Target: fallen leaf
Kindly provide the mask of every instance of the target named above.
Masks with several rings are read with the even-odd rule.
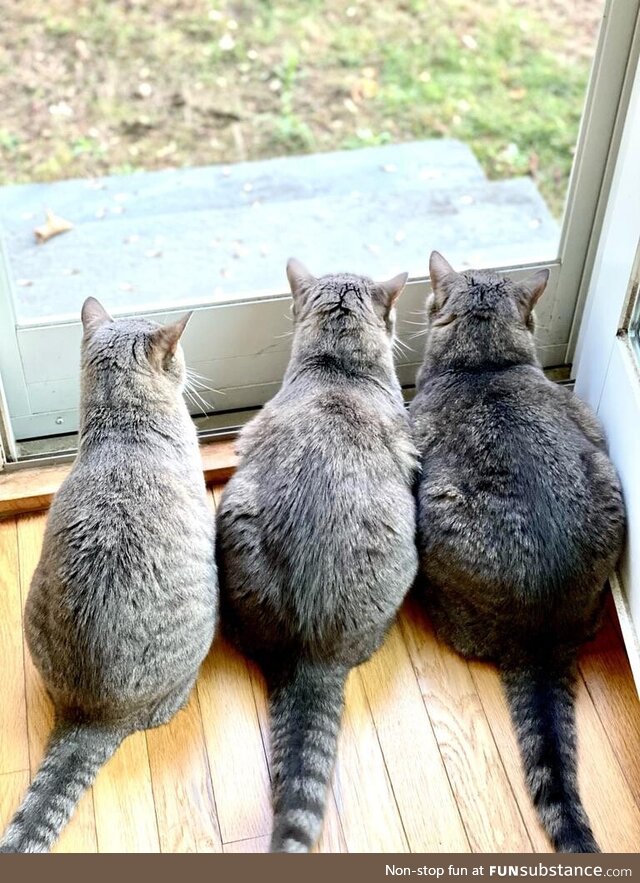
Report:
[[[56,215],[50,209],[45,209],[46,222],[33,230],[38,244],[43,244],[53,237],[60,234],[70,231],[74,225],[65,219]]]

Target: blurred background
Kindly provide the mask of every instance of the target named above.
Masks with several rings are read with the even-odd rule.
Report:
[[[127,173],[137,170],[218,163],[386,144],[444,136],[461,139],[470,146],[490,178],[531,175],[556,218],[561,214],[602,4],[601,0],[437,0],[376,0],[331,0],[216,2],[209,0],[109,0],[78,3],[73,0],[4,0],[0,29],[0,90],[4,100],[0,133],[0,182],[11,183]]]

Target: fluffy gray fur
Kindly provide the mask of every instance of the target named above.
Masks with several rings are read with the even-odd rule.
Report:
[[[188,319],[162,327],[142,319],[113,320],[92,297],[83,306],[82,381],[79,453],[71,472],[54,499],[48,519],[41,557],[31,584],[25,615],[26,642],[55,707],[55,725],[42,765],[0,844],[1,852],[40,852],[48,850],[69,818],[81,795],[127,734],[167,722],[185,702],[213,638],[217,607],[213,517],[207,503],[195,429],[182,398],[186,372],[179,339]]]
[[[410,413],[422,468],[418,489],[418,544],[427,602],[439,634],[464,655],[492,660],[500,666],[530,792],[544,826],[557,851],[594,853],[598,848],[578,794],[573,690],[575,661],[579,646],[594,634],[601,610],[604,585],[619,556],[624,535],[624,509],[618,477],[607,455],[605,438],[596,417],[576,396],[545,378],[535,353],[532,308],[546,286],[548,271],[541,271],[524,285],[482,270],[458,273],[435,251],[430,264],[433,292],[428,301],[425,355]]]
[[[218,514],[218,556],[223,624],[241,648],[264,668],[269,691],[272,734],[274,822],[271,851],[309,851],[319,836],[334,759],[347,673],[378,648],[416,574],[414,478],[416,457],[392,357],[394,303],[406,283],[406,274],[384,284],[348,274],[313,278],[298,261],[290,261],[287,269],[293,295],[295,329],[291,358],[281,390],[243,432],[239,444],[240,464],[223,495]]]

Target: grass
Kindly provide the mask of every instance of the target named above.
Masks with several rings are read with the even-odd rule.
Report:
[[[469,144],[492,179],[532,174],[555,215],[561,214],[595,41],[600,0],[568,5],[558,0],[412,0],[367,2],[363,0],[215,2],[211,0],[99,0],[81,5],[72,0],[52,0],[44,6],[34,0],[6,0],[0,25],[0,79],[5,123],[0,127],[0,183],[7,183],[131,172],[140,169],[228,162],[285,154],[349,148],[444,136],[458,138]]]

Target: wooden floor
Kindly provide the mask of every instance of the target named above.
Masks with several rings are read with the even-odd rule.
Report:
[[[382,650],[349,678],[338,758],[320,850],[333,852],[550,851],[525,792],[516,746],[495,670],[485,665],[467,663],[438,642],[419,608],[413,602],[405,607]],[[83,798],[56,851],[73,852],[259,852],[267,849],[270,827],[268,726],[263,682],[258,671],[218,640],[205,663],[189,705],[167,726],[128,738]],[[601,634],[582,656],[578,694],[581,789],[597,837],[604,851],[635,852],[640,848],[640,705],[612,610]],[[4,826],[19,802],[39,762],[51,723],[51,709],[22,640],[22,608],[40,549],[46,514],[32,514],[0,521],[0,826]]]

